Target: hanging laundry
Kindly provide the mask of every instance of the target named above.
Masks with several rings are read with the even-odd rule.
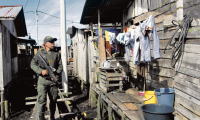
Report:
[[[111,32],[108,32],[110,44],[116,44],[115,38],[116,40],[116,34]]]
[[[126,61],[130,61],[130,45],[129,47],[130,41],[130,32],[126,32],[128,33],[125,33],[124,37],[125,45],[125,49]]]
[[[140,24],[141,31],[142,33],[140,41],[141,51],[141,61],[146,62],[150,62],[151,60],[151,52],[149,36],[147,36],[151,33],[152,33],[153,43],[152,48],[153,46],[153,55],[154,59],[156,59],[161,58],[160,47],[159,39],[158,34],[156,29],[155,20],[153,15],[152,15],[148,18],[150,19],[145,20],[144,22]]]
[[[129,32],[126,33],[124,39],[126,44],[125,44],[126,46],[132,44],[133,44],[133,64],[135,65],[139,65],[141,61],[142,62],[150,62],[151,60],[151,52],[149,36],[147,36],[151,33],[152,33],[153,41],[153,53],[154,59],[162,58],[161,57],[160,48],[159,39],[156,28],[154,17],[152,14],[149,18],[142,23],[140,23],[140,25],[135,27],[134,29],[130,28],[129,27]],[[128,47],[125,47],[126,50],[126,60],[129,60],[130,57],[127,56],[129,54],[128,51]]]
[[[135,65],[139,65],[140,63],[140,53],[139,55],[140,51],[139,53],[140,45],[140,37],[142,34],[140,31],[140,27],[138,26],[137,25],[136,29],[130,29],[131,35],[132,40],[134,41],[133,54],[132,56],[133,60],[133,64]]]
[[[130,45],[126,45],[125,47],[125,51],[126,61],[130,61]]]
[[[125,38],[125,33],[119,33],[116,38],[119,43],[121,44],[125,44],[124,36]]]

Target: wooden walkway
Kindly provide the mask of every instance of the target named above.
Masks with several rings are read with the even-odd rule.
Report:
[[[60,99],[57,99],[57,102],[62,102],[60,101],[64,102],[70,114],[72,112],[70,107],[69,106],[67,102],[69,100],[73,100],[73,96],[72,98],[64,98],[64,95],[71,94],[69,93],[62,93],[60,89],[59,88],[59,93]],[[36,104],[35,105],[33,109],[33,112],[29,120],[39,120],[38,110],[37,106],[38,108],[38,103],[37,101],[35,102],[29,102],[25,103],[28,105],[32,104]],[[68,115],[68,113],[60,114],[58,108],[57,103],[56,105],[56,109],[54,117],[55,117],[55,120],[62,120],[62,117],[66,115]],[[45,114],[45,119],[48,120],[50,119],[49,110],[49,101],[50,103],[49,98],[47,94],[47,105],[46,103],[47,107],[47,113],[48,115]],[[28,98],[25,98],[28,100],[33,99],[37,99],[37,97],[32,97]],[[75,120],[77,120],[77,117],[75,117]]]
[[[99,120],[103,120],[106,116],[104,114],[105,111],[103,111],[107,108],[109,120],[115,120],[115,111],[120,117],[121,115],[121,120],[144,120],[143,113],[143,112],[141,109],[141,107],[143,103],[142,96],[138,96],[137,93],[139,92],[135,91],[135,93],[130,93],[114,92],[106,93],[102,91],[98,84],[93,84],[95,85],[91,86],[92,90],[98,95],[97,106],[98,118]]]

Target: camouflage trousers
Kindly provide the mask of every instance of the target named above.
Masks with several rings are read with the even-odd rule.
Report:
[[[55,113],[56,103],[58,95],[58,86],[56,85],[50,86],[52,85],[46,85],[38,84],[37,90],[38,92],[38,113],[41,114],[45,112],[45,108],[47,100],[47,94],[48,94],[50,102],[49,105],[50,112]]]

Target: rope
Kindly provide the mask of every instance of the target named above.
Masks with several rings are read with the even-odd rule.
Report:
[[[191,23],[193,19],[191,16],[186,14],[184,17],[184,18],[180,23],[177,21],[176,20],[172,20],[172,24],[178,27],[177,28],[176,30],[168,42],[164,50],[164,54],[167,49],[168,45],[174,47],[174,49],[171,56],[171,66],[174,67],[176,63],[177,63],[181,56],[183,51],[184,51],[185,39],[189,29]],[[179,35],[178,38],[179,38],[178,40],[174,40],[175,35],[177,34],[179,30],[181,30]]]

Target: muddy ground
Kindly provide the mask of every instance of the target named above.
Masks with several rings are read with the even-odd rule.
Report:
[[[88,87],[84,87],[83,91],[82,89],[81,91],[80,88],[79,84],[76,84],[76,81],[72,86],[73,89],[71,90],[73,94],[70,96],[74,96],[75,98],[75,99],[72,103],[73,107],[72,112],[77,113],[79,117],[80,118],[78,119],[83,118],[83,120],[94,120],[92,119],[97,118],[97,110],[96,108],[92,109],[91,108],[89,104],[89,102]],[[25,106],[25,105],[15,109],[11,109],[10,115],[10,119],[15,120],[28,120],[32,114],[34,106],[34,105]],[[67,112],[65,107],[63,107],[63,103],[60,103],[59,101],[58,105],[60,113],[64,112],[65,113]],[[37,92],[35,88],[36,87],[29,87],[27,86],[24,91],[33,91],[35,95]],[[83,115],[83,113],[86,113],[87,116]],[[67,118],[63,118],[64,120]],[[27,95],[26,97],[28,97]],[[79,87],[76,87],[77,86]],[[31,89],[33,90],[30,90]]]

